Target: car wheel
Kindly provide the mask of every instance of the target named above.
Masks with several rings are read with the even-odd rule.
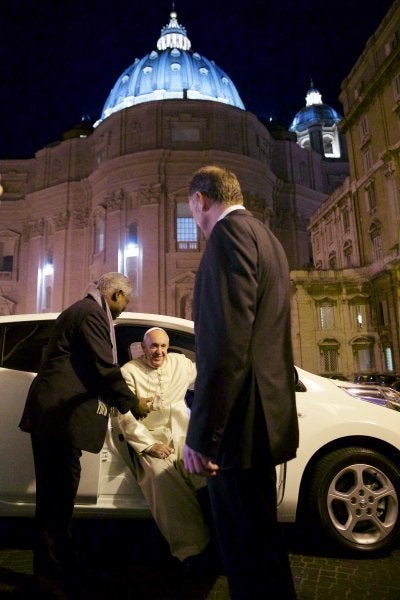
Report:
[[[313,474],[308,501],[311,518],[317,517],[324,532],[335,542],[348,551],[366,554],[387,551],[397,539],[400,526],[399,506],[400,498],[400,473],[398,468],[387,458],[378,452],[365,448],[352,447],[335,451],[319,461]]]

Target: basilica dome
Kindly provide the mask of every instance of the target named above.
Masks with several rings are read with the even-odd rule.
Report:
[[[209,100],[233,106],[245,110],[244,105],[234,85],[228,75],[212,61],[191,50],[191,43],[186,34],[186,29],[178,23],[176,11],[171,11],[170,16],[170,21],[161,31],[161,36],[157,43],[157,49],[152,51],[141,59],[136,58],[133,64],[126,69],[120,76],[111,91],[104,106],[100,119],[96,122],[95,126],[115,112],[140,103],[168,99],[180,99]]]
[[[311,87],[306,96],[306,106],[297,112],[288,130],[297,133],[303,132],[313,125],[320,125],[324,127],[331,127],[341,121],[342,119],[338,112],[328,105],[322,102],[322,97],[319,91],[311,84]]]

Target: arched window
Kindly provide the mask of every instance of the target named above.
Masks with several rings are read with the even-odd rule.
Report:
[[[336,263],[337,265],[336,256],[336,252],[332,251],[329,255],[328,260],[328,265],[329,269],[336,269]]]
[[[345,263],[347,267],[351,267],[352,265],[352,252],[353,254],[352,241],[350,240],[346,240],[343,247],[343,253],[345,261]]]
[[[332,137],[324,135],[323,137],[324,155],[327,156],[332,156],[333,154],[333,142]]]

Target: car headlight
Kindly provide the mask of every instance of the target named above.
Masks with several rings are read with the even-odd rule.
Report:
[[[391,388],[387,387],[383,387],[382,390],[384,396],[386,400],[386,406],[394,410],[400,411],[400,393],[397,391]]]

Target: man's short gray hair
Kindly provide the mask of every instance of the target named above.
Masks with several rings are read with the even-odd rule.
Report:
[[[132,286],[129,279],[121,273],[117,272],[110,272],[102,275],[99,279],[97,283],[97,287],[103,296],[109,297],[115,292],[122,291],[124,295],[131,295],[132,291]]]
[[[192,196],[194,193],[199,192],[207,196],[215,202],[219,203],[225,206],[230,206],[238,204],[243,204],[243,197],[238,179],[234,173],[225,168],[214,165],[208,165],[195,172],[189,184],[189,196]]]

